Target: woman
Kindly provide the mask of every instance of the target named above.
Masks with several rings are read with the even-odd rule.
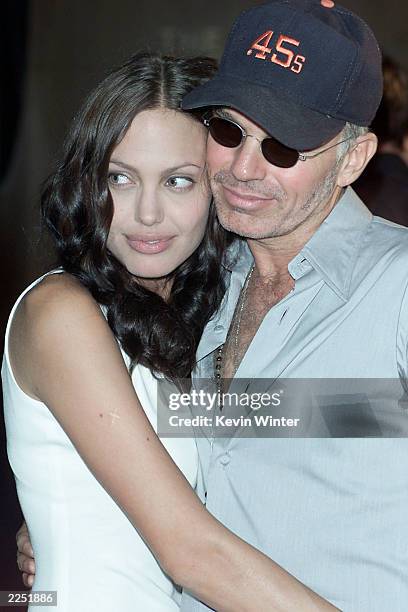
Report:
[[[43,198],[43,215],[55,240],[62,267],[28,287],[13,309],[7,330],[3,377],[9,456],[16,478],[20,501],[32,538],[37,567],[34,590],[57,590],[59,611],[114,610],[170,611],[179,609],[178,583],[218,610],[279,610],[302,604],[304,610],[328,606],[270,560],[229,532],[206,511],[190,487],[195,485],[197,458],[193,440],[159,440],[146,416],[154,423],[156,387],[161,376],[173,381],[190,374],[201,329],[217,307],[222,296],[221,259],[225,238],[214,218],[205,171],[205,131],[198,118],[178,111],[182,95],[212,73],[213,63],[199,58],[187,61],[140,54],[112,74],[94,91],[78,116],[69,135],[62,163],[47,185]]]

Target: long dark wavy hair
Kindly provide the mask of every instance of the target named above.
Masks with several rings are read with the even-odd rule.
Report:
[[[170,297],[166,300],[140,285],[137,280],[106,247],[113,214],[113,202],[108,187],[108,166],[113,149],[123,138],[136,114],[145,110],[159,108],[179,110],[181,100],[186,93],[212,76],[216,69],[215,60],[203,57],[180,59],[149,53],[138,53],[111,73],[90,95],[74,120],[65,143],[62,161],[45,185],[41,201],[42,218],[52,235],[60,265],[87,287],[97,302],[105,306],[110,327],[131,360],[130,371],[137,364],[141,364],[173,381],[189,376],[194,365],[196,349],[204,327],[219,305],[224,291],[221,262],[224,250],[230,240],[218,223],[212,203],[204,239],[196,251],[174,271]]]

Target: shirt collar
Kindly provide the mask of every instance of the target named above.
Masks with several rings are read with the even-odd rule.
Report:
[[[343,300],[347,301],[350,293],[351,280],[363,241],[364,235],[372,221],[373,216],[354,191],[349,187],[328,216],[296,257],[289,264],[289,271],[305,259],[322,277],[325,281]]]
[[[236,238],[228,248],[225,253],[222,264],[227,271],[236,273],[247,272],[253,260],[253,257],[246,241],[241,238]]]
[[[348,187],[341,198],[328,216],[300,252],[288,265],[288,269],[292,277],[296,280],[305,274],[312,266],[341,299],[348,301],[352,276],[364,235],[373,218],[372,214],[359,198],[352,188]],[[224,258],[223,266],[235,276],[242,277],[241,282],[245,278],[252,263],[253,257],[245,240],[237,239],[229,246]]]

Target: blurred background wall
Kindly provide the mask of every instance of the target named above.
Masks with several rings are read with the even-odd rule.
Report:
[[[242,9],[261,3],[249,0],[140,0],[2,0],[0,36],[2,71],[0,78],[0,142],[1,148],[0,181],[0,283],[1,291],[0,312],[1,338],[3,337],[5,321],[12,303],[24,286],[41,272],[44,266],[44,256],[40,256],[38,245],[38,199],[41,183],[50,171],[70,120],[83,97],[104,75],[111,66],[119,63],[134,51],[143,48],[181,54],[204,54],[219,57],[232,20]],[[384,51],[408,68],[408,4],[399,0],[343,0],[342,4],[360,14],[373,28]],[[13,482],[6,459],[3,425],[0,416],[0,495],[0,589],[19,588],[21,584],[15,568],[14,534],[20,520]]]

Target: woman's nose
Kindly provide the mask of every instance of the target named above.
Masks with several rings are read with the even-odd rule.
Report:
[[[164,217],[164,211],[158,195],[155,191],[143,190],[135,206],[135,220],[146,226],[152,226],[163,221]]]

